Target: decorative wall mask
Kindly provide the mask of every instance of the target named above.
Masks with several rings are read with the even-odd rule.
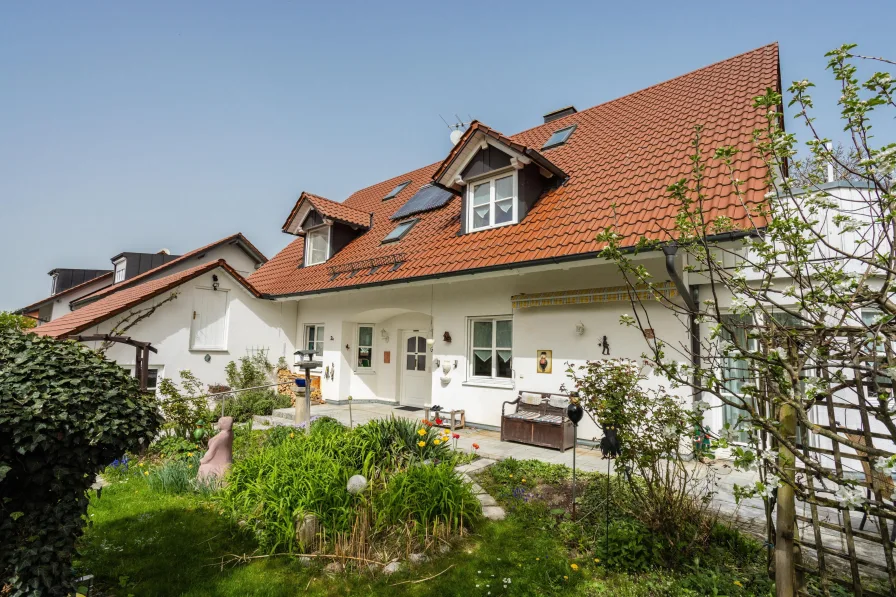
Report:
[[[536,357],[536,369],[537,373],[544,373],[548,374],[552,373],[552,350],[538,350]]]

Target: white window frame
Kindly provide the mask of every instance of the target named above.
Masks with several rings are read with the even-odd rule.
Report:
[[[304,266],[310,266],[324,263],[330,258],[330,252],[332,236],[332,226],[324,225],[320,226],[317,226],[307,231],[305,237],[305,251]],[[326,255],[322,261],[312,261],[311,257],[312,253],[311,249],[312,244],[310,239],[312,235],[322,233],[320,232],[326,231]]]
[[[155,387],[148,388],[149,391],[157,392],[160,384],[164,376],[164,366],[157,364],[150,364],[147,370],[156,370],[156,383]],[[131,370],[132,375],[135,377],[137,376],[136,367],[132,367]]]
[[[488,176],[467,181],[467,231],[472,232],[501,227],[518,223],[518,170],[514,169],[490,172]],[[512,177],[512,216],[511,221],[495,224],[496,209],[495,204],[495,184],[498,179],[502,179],[508,176]],[[475,188],[484,184],[489,184],[489,225],[474,227],[474,207],[473,200]]]
[[[497,321],[509,321],[511,325],[511,333],[513,333],[513,315],[502,315],[500,316],[472,317],[468,318],[468,337],[467,348],[468,370],[468,381],[487,381],[512,383],[514,376],[513,362],[514,358],[512,345],[509,347],[497,346]],[[476,322],[492,322],[492,338],[490,347],[474,347],[474,326]],[[474,352],[476,350],[492,350],[492,359],[491,376],[475,375],[475,361]],[[497,350],[511,350],[511,370],[509,377],[497,376],[498,359]]]
[[[723,402],[721,405],[721,424],[731,423],[732,424],[737,421],[728,421],[728,409],[746,412],[741,409],[728,405]],[[756,383],[755,376],[753,371],[748,371],[742,383]],[[724,382],[720,389],[720,393],[734,397],[738,395],[731,391]],[[756,344],[757,340],[748,338],[747,341],[747,350],[756,351]],[[722,312],[721,317],[728,317],[741,318],[742,316],[732,312]],[[745,443],[743,435],[741,435],[730,443],[741,445]],[[721,368],[721,372],[723,376],[727,373],[728,367],[723,361]],[[744,361],[743,366],[749,366],[749,361]],[[720,334],[719,341],[724,342],[725,340]],[[736,430],[740,434],[745,433],[741,430]],[[741,391],[740,396],[744,396]]]
[[[304,325],[303,350],[315,349],[315,358],[323,356],[323,352],[325,336],[325,325],[321,323],[310,323]],[[309,330],[313,329],[315,333],[315,339],[312,341],[309,340]],[[310,341],[314,343],[314,348],[309,345]],[[320,351],[318,352],[317,348],[319,345]]]
[[[119,283],[125,281],[126,269],[126,258],[121,258],[113,263],[114,267],[114,278],[113,283]]]
[[[194,302],[193,316],[190,327],[190,351],[220,352],[225,352],[228,350],[229,336],[229,313],[231,305],[229,289],[215,289],[210,286],[197,286],[196,290],[206,290],[218,293],[225,293],[225,299],[223,344],[218,346],[212,345],[202,345],[196,344],[196,338],[197,330],[195,320],[196,307]]]
[[[354,352],[355,360],[355,371],[358,373],[374,373],[374,361],[375,329],[375,325],[368,323],[362,323],[357,325],[355,336],[356,347]],[[361,366],[360,361],[360,351],[364,346],[370,349],[369,366],[365,367]],[[362,345],[360,335],[362,328],[370,328],[371,332],[371,340],[369,345]]]

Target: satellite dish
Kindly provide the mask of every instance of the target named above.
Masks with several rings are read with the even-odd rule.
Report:
[[[463,131],[458,129],[454,129],[450,134],[450,139],[453,145],[457,145],[457,144],[463,135]]]

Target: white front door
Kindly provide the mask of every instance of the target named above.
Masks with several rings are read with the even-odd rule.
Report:
[[[402,357],[399,364],[401,373],[401,392],[400,401],[402,405],[409,406],[425,407],[430,405],[432,385],[429,354],[425,334],[415,331],[401,330],[401,345]]]

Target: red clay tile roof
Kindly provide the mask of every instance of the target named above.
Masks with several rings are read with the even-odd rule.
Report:
[[[113,276],[114,272],[111,271],[66,289],[54,295],[52,295],[16,311],[16,313],[26,313],[38,308],[44,304],[53,300],[55,300],[75,290],[91,284]]]
[[[79,333],[93,326],[132,308],[147,300],[173,289],[187,281],[209,271],[220,267],[255,296],[260,296],[256,289],[222,259],[201,264],[165,277],[148,281],[142,284],[118,291],[59,318],[30,330],[39,335],[45,335],[59,338]]]
[[[200,257],[206,252],[226,243],[237,243],[249,254],[255,258],[258,263],[264,263],[268,260],[242,233],[237,233],[219,240],[189,252],[164,264],[122,282],[108,286],[72,301],[72,306],[77,308],[106,296],[134,286],[161,272],[165,271],[194,257]]]
[[[302,204],[306,201],[312,205],[316,211],[324,217],[367,229],[370,225],[370,213],[354,209],[345,204],[337,202],[303,191],[282,228],[285,233],[298,213]]]
[[[631,246],[642,236],[668,240],[677,209],[667,197],[667,185],[689,175],[695,125],[702,125],[701,148],[706,156],[723,144],[743,150],[734,157],[735,176],[742,180],[747,204],[764,202],[767,170],[753,150],[752,131],[765,125],[763,110],[752,108],[752,99],[769,88],[780,90],[777,44],[771,44],[583,111],[575,113],[509,137],[509,141],[527,147],[541,147],[554,131],[574,124],[578,126],[566,144],[545,151],[543,155],[570,177],[565,183],[542,196],[519,224],[459,236],[461,200],[454,198],[443,207],[425,214],[400,242],[381,245],[381,241],[395,226],[388,218],[398,208],[394,202],[381,200],[396,184],[411,179],[410,194],[431,181],[442,161],[387,180],[352,194],[344,204],[358,212],[374,212],[373,226],[325,263],[301,269],[304,239],[298,238],[248,278],[265,295],[305,294],[489,269],[592,256],[602,248],[594,235],[612,225]],[[750,228],[745,208],[731,196],[729,174],[714,161],[706,168],[704,180],[708,218],[728,215],[738,227]],[[390,266],[332,278],[329,268],[398,253],[406,255],[406,261],[395,271]],[[615,202],[619,219],[614,220],[612,206]]]

